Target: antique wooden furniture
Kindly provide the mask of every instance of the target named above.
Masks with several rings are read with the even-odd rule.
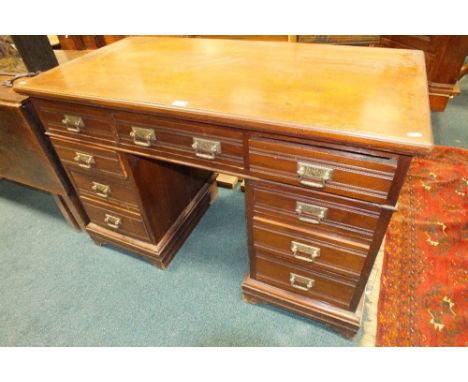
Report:
[[[43,128],[33,108],[29,97],[18,94],[11,89],[1,85],[5,80],[10,80],[12,76],[0,75],[0,178],[11,180],[51,193],[60,210],[69,224],[76,229],[84,229],[87,222],[87,216],[83,210],[74,190],[69,182],[61,165],[48,139],[44,135]],[[66,53],[56,52],[58,62],[63,63],[84,54],[84,52],[76,52],[70,51]]]
[[[430,106],[433,111],[444,111],[450,98],[459,94],[460,90],[457,83],[459,79],[461,70],[463,66],[465,58],[468,54],[468,36],[464,36],[410,35],[398,35],[396,36],[381,36],[380,42],[380,46],[393,48],[416,49],[424,51],[429,89]]]
[[[397,205],[398,194],[412,157],[429,151],[433,147],[423,53],[417,51],[320,45],[225,40],[131,37],[96,51],[72,63],[16,84],[16,91],[30,95],[62,162],[69,171],[91,218],[87,231],[99,240],[121,244],[139,253],[144,246],[148,256],[157,251],[145,228],[149,225],[142,215],[153,213],[155,225],[162,210],[150,212],[158,193],[140,196],[150,186],[152,169],[169,163],[239,176],[246,180],[246,209],[250,270],[242,285],[243,295],[247,302],[266,302],[323,322],[349,336],[355,334],[360,324],[363,291],[390,218]],[[123,222],[130,211],[117,215],[111,200],[114,196],[117,204],[132,208],[135,224],[125,229]],[[168,179],[155,170],[154,178],[164,184]],[[184,186],[173,179],[172,191]],[[135,164],[144,159],[144,171]]]
[[[310,43],[322,43],[344,45],[353,45],[374,46],[378,45],[380,39],[378,35],[297,35],[297,42]]]
[[[61,50],[91,50],[100,48],[106,45],[108,45],[125,37],[126,36],[112,35],[57,35]]]

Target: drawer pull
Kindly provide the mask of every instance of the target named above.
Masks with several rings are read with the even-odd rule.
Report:
[[[148,128],[134,127],[132,125],[130,135],[132,137],[135,144],[141,146],[146,147],[150,147],[152,143],[152,142],[156,141],[156,137],[155,132],[153,129]]]
[[[303,162],[297,162],[297,174],[299,178],[300,183],[307,186],[317,188],[325,188],[325,183],[331,179],[333,174],[333,169],[327,167],[316,165],[311,164]]]
[[[96,182],[95,183],[93,180],[91,189],[96,192],[97,195],[104,198],[108,198],[108,197],[110,194],[110,186]]]
[[[82,118],[77,116],[65,114],[63,120],[61,121],[65,126],[68,131],[78,133],[82,130],[80,129],[86,126],[85,125]]]
[[[212,141],[194,137],[192,147],[195,151],[196,156],[204,159],[213,160],[215,159],[216,155],[221,153],[221,143],[217,141]]]
[[[297,201],[296,204],[296,211],[298,219],[302,221],[314,224],[320,224],[321,221],[327,217],[328,213],[328,208],[305,203]]]
[[[76,152],[76,156],[74,157],[74,161],[78,163],[79,166],[85,168],[89,169],[90,168],[95,164],[94,157],[91,155],[78,152]]]
[[[121,225],[121,218],[118,218],[114,216],[107,214],[105,214],[105,218],[104,221],[108,226],[112,228],[119,229]]]
[[[308,291],[314,286],[315,282],[315,280],[308,278],[292,273],[290,273],[290,279],[289,279],[291,287],[304,291]]]
[[[292,241],[291,244],[291,249],[293,256],[297,259],[309,262],[314,262],[316,258],[320,257],[320,248],[315,247],[304,244],[298,242]],[[303,256],[306,255],[308,256]]]

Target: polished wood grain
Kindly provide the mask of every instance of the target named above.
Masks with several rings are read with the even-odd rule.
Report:
[[[51,141],[64,166],[68,168],[85,172],[89,174],[95,174],[112,176],[117,178],[126,179],[128,175],[123,163],[123,159],[120,153],[113,150],[98,148],[98,147],[71,140],[65,140],[62,138],[52,137]],[[92,158],[91,163],[86,167],[82,166],[87,164],[76,159],[81,153]]]
[[[341,150],[323,146],[318,143],[314,147],[313,142],[303,142],[299,144],[271,139],[254,137],[249,143],[249,156],[251,173],[260,177],[265,177],[277,181],[287,183],[309,189],[315,188],[302,183],[297,173],[299,163],[324,166],[333,170],[333,174],[331,178],[324,186],[323,190],[334,194],[356,198],[373,202],[394,204],[394,196],[389,193],[397,165],[398,160],[397,156],[378,152],[368,153],[345,152]]]
[[[340,241],[331,237],[316,235],[294,229],[286,225],[279,225],[270,220],[255,219],[253,227],[253,237],[255,249],[266,251],[272,255],[284,258],[297,265],[315,270],[332,272],[349,278],[355,281],[359,279],[364,263],[366,256],[366,251],[361,248],[354,247],[348,243]],[[313,261],[307,260],[306,255],[302,254],[297,255],[291,250],[292,242],[300,243],[320,249],[320,255]]]
[[[430,149],[432,140],[428,107],[422,100],[428,98],[423,55],[417,51],[320,45],[205,39],[131,37],[105,47],[35,78],[17,82],[16,90],[26,94],[91,104],[97,102],[102,106],[158,112],[199,120],[214,120],[243,128],[255,128],[282,134],[319,138],[402,152],[425,152]]]
[[[87,136],[103,140],[112,141],[116,141],[116,135],[112,120],[112,113],[101,108],[85,107],[78,105],[52,102],[42,101],[34,101],[34,105],[42,120],[47,131],[51,132],[55,131],[69,135],[70,137]],[[67,125],[64,121],[67,115],[81,118],[82,124],[77,131],[76,127]]]
[[[355,336],[360,327],[362,319],[364,298],[363,296],[355,312],[339,308],[334,305],[301,295],[297,293],[256,280],[247,274],[242,284],[243,298],[245,302],[254,304],[261,303],[267,303],[281,308],[321,322],[331,327],[347,338],[351,338]]]
[[[118,112],[114,114],[119,141],[122,146],[130,146],[132,150],[144,153],[158,153],[165,156],[169,155],[175,158],[185,159],[203,166],[204,163],[210,163],[218,171],[242,172],[244,168],[243,157],[243,138],[242,131],[235,131],[215,125],[159,118],[142,114]],[[220,143],[220,153],[216,154],[214,158],[200,158],[193,147],[194,141],[198,138]],[[131,135],[132,127],[138,127],[149,129],[154,132],[155,138],[147,149],[135,144],[135,140]]]
[[[142,216],[138,213],[129,211],[129,210],[115,206],[86,197],[81,196],[81,200],[85,208],[92,223],[96,224],[106,229],[115,231],[144,241],[151,242],[150,233],[149,233]],[[107,219],[107,216],[111,216],[112,219]],[[118,218],[118,224],[114,223]]]
[[[258,216],[270,217],[289,223],[305,230],[310,230],[326,232],[333,232],[356,237],[365,242],[371,239],[379,221],[382,209],[376,206],[345,198],[334,197],[323,192],[313,191],[306,191],[293,187],[263,182],[257,182],[255,186],[254,195],[255,200],[253,208]],[[308,222],[300,218],[307,218],[307,214],[298,214],[296,210],[298,202],[326,209],[327,213],[325,218],[317,223]]]
[[[91,174],[73,170],[69,170],[68,173],[71,181],[80,196],[94,197],[95,198],[117,206],[124,206],[130,209],[138,211],[140,208],[139,203],[133,182],[129,181],[123,181],[107,176],[99,174]],[[103,186],[105,191],[102,190]],[[101,188],[98,187],[100,184]]]
[[[305,269],[285,260],[280,260],[265,253],[258,251],[255,258],[256,274],[256,279],[294,293],[316,299],[320,301],[327,302],[342,308],[348,308],[354,292],[355,283],[344,279],[333,278],[321,273]],[[302,289],[303,286],[301,278],[308,280],[313,280],[312,286],[307,290]],[[300,276],[296,285],[291,279],[291,274]]]

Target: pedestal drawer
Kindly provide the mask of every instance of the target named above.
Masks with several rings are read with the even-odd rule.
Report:
[[[256,176],[294,185],[307,189],[319,189],[330,193],[378,203],[394,203],[389,198],[389,193],[397,167],[398,159],[396,155],[374,152],[367,154],[359,152],[351,152],[345,147],[341,150],[309,144],[294,143],[264,138],[251,138],[249,142],[249,157],[251,174]]]
[[[381,208],[368,203],[332,195],[322,192],[306,190],[297,187],[261,182],[255,182],[254,191],[254,215],[267,217],[306,229],[326,231],[357,238],[370,242],[378,225],[382,212]]]
[[[85,144],[62,140],[51,136],[51,140],[58,155],[64,166],[70,169],[78,170],[90,174],[101,174],[113,176],[123,179],[127,179],[127,173],[125,170],[121,156],[118,152],[89,146]]]
[[[319,273],[300,268],[290,263],[278,260],[262,253],[257,253],[254,260],[255,272],[254,278],[258,280],[266,283],[304,296],[330,303],[343,308],[348,308],[355,290],[355,284],[345,281],[330,278]]]
[[[138,211],[140,210],[139,204],[138,191],[133,183],[130,179],[126,180],[118,180],[108,176],[104,176],[100,174],[93,174],[91,175],[75,171],[69,171],[70,177],[79,195],[90,197],[119,206],[124,206],[132,209]]]
[[[294,264],[311,270],[332,272],[345,277],[358,281],[367,255],[367,251],[346,241],[333,240],[332,238],[311,236],[294,230],[254,220],[253,227],[253,235],[254,249],[263,252],[267,252],[272,255],[286,260]]]
[[[127,210],[118,209],[116,207],[97,202],[88,198],[82,197],[81,200],[91,221],[92,222],[103,227],[140,240],[147,241],[151,241],[144,222],[141,215]]]

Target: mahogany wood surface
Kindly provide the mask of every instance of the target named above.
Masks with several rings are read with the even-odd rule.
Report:
[[[135,110],[158,111],[178,116],[229,123],[241,128],[250,127],[291,135],[326,139],[406,152],[425,152],[430,149],[432,141],[429,113],[426,103],[427,89],[423,54],[417,51],[328,45],[290,44],[276,42],[140,37],[130,37],[90,53],[83,57],[49,71],[35,78],[27,79],[16,84],[16,89],[26,94],[91,104]]]
[[[412,157],[431,150],[432,142],[423,55],[412,51],[260,42],[132,37],[99,50],[79,60],[16,85],[16,90],[31,95],[39,115],[90,216],[87,231],[97,243],[111,243],[127,249],[164,268],[209,205],[217,171],[241,177],[246,181],[246,216],[250,269],[242,286],[245,299],[250,302],[267,302],[328,324],[349,337],[356,332],[360,325],[363,292],[391,215],[396,208],[399,192]],[[66,121],[66,115],[79,122],[79,129]]]

